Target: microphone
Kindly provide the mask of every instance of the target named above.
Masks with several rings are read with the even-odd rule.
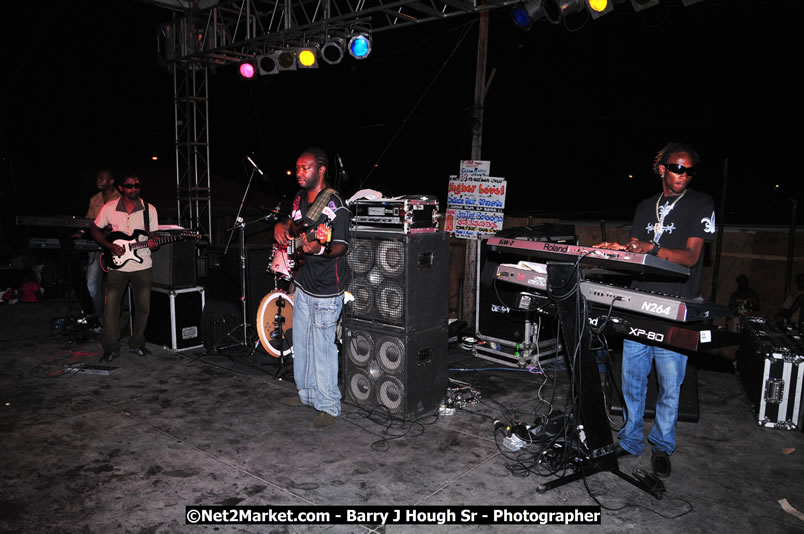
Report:
[[[264,175],[263,171],[260,169],[258,165],[254,162],[250,156],[246,156],[247,161],[249,162],[260,175]]]
[[[348,181],[349,179],[348,173],[346,171],[339,153],[335,153],[339,164],[340,173],[344,181]]]

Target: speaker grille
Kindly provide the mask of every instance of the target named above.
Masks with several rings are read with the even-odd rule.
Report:
[[[430,413],[436,410],[446,391],[447,372],[446,366],[447,337],[445,328],[438,328],[411,334],[402,331],[389,333],[390,327],[376,328],[362,322],[349,321],[346,325],[342,365],[344,380],[344,401],[368,410],[384,409],[392,416],[402,418]]]
[[[439,325],[446,325],[447,319],[449,275],[448,271],[449,259],[447,236],[442,233],[406,234],[355,232],[352,237],[351,252],[347,258],[353,275],[347,290],[356,298],[346,309],[346,314],[353,318],[404,328],[410,331],[426,329]]]

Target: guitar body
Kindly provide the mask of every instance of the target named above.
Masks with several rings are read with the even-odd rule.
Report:
[[[305,263],[305,256],[302,246],[302,237],[305,233],[308,241],[318,240],[321,244],[328,248],[331,240],[331,221],[327,219],[315,229],[311,229],[303,222],[297,222],[291,221],[288,231],[291,237],[286,247],[274,244],[270,269],[276,276],[288,280],[292,279],[296,272]]]
[[[122,232],[112,232],[105,238],[111,243],[117,244],[124,248],[124,254],[117,256],[107,251],[101,255],[101,266],[106,271],[113,269],[118,269],[127,263],[131,261],[142,264],[144,260],[138,255],[139,248],[132,249],[132,245],[147,241],[148,234],[143,230],[135,230],[131,236]]]
[[[104,271],[115,270],[132,261],[142,264],[144,260],[140,256],[138,251],[143,248],[147,248],[148,238],[148,233],[143,230],[134,230],[133,235],[129,235],[122,232],[112,232],[106,236],[106,241],[119,245],[124,249],[124,253],[119,256],[112,254],[108,251],[103,252],[100,259],[102,267]],[[179,233],[153,239],[157,246],[166,243],[172,242],[180,239],[191,238],[200,239],[201,235],[197,232],[191,231],[182,231]]]

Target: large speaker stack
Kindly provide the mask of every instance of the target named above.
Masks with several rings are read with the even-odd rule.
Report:
[[[448,236],[434,227],[411,230],[409,226],[396,228],[386,220],[381,228],[359,217],[366,204],[353,205],[353,222],[349,260],[352,276],[348,289],[355,299],[344,308],[343,348],[341,359],[343,400],[369,411],[388,414],[396,418],[411,419],[430,414],[437,410],[446,392],[447,384],[447,347],[449,267]]]

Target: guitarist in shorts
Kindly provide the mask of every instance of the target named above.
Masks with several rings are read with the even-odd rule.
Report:
[[[104,204],[90,229],[92,237],[104,250],[104,254],[119,256],[123,255],[126,249],[117,242],[110,242],[104,235],[102,229],[110,225],[113,232],[130,236],[139,231],[147,233],[148,237],[147,246],[138,252],[138,257],[143,261],[128,261],[118,268],[109,270],[106,287],[106,302],[101,340],[104,353],[100,361],[112,361],[120,355],[120,328],[119,319],[122,295],[129,283],[133,292],[135,309],[134,320],[134,330],[128,344],[130,352],[142,357],[150,353],[145,346],[145,331],[149,314],[152,279],[152,268],[151,251],[158,246],[152,233],[158,229],[158,217],[156,208],[152,205],[144,202],[140,197],[142,181],[135,172],[127,172],[118,187],[122,197]]]
[[[304,255],[303,264],[293,279],[296,287],[293,318],[294,378],[299,395],[280,399],[282,404],[293,406],[313,406],[317,412],[308,427],[313,430],[321,429],[334,423],[341,410],[341,397],[338,385],[338,349],[335,342],[337,322],[343,306],[343,295],[348,279],[347,254],[350,212],[337,192],[327,187],[328,156],[320,148],[308,148],[298,158],[296,164],[296,176],[301,189],[294,199],[291,217],[276,223],[274,237],[278,245],[286,247],[293,237],[301,235],[301,247]],[[312,231],[324,223],[331,225],[331,238],[325,246]]]

